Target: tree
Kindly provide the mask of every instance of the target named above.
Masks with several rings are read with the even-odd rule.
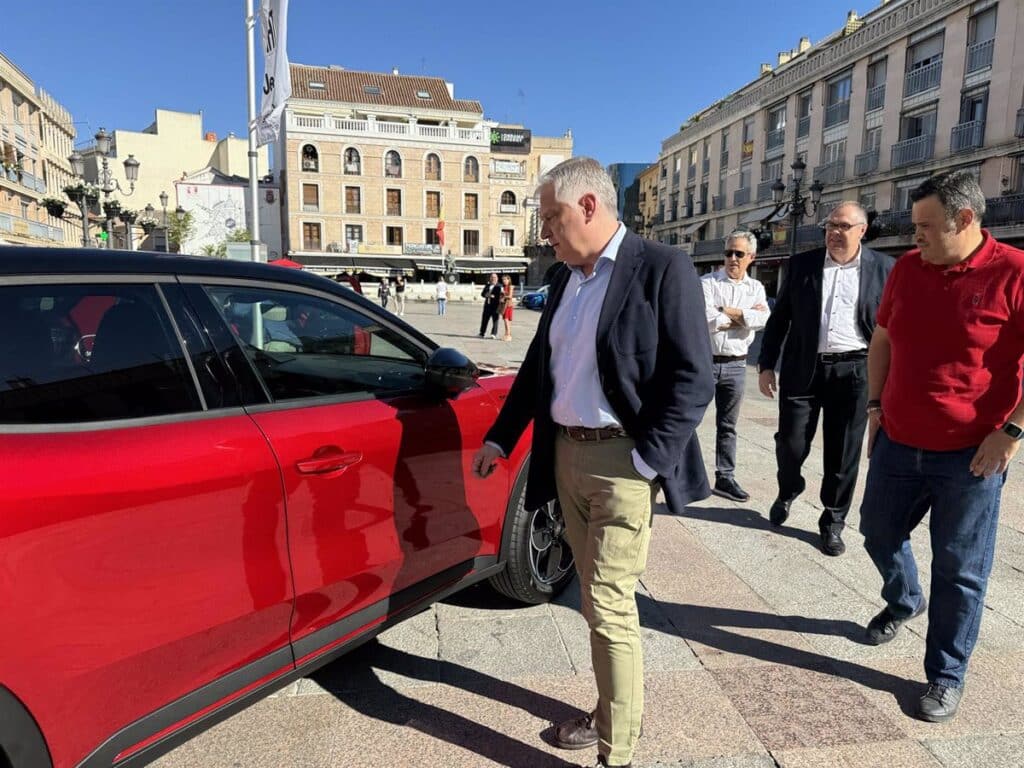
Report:
[[[181,243],[191,237],[194,227],[193,218],[191,212],[185,212],[182,214],[175,213],[173,217],[168,220],[167,229],[167,234],[170,250],[171,252],[180,253]]]
[[[252,237],[247,229],[233,230],[225,240],[218,244],[210,244],[203,246],[201,250],[204,255],[219,258],[226,258],[227,252],[227,245],[230,243],[248,243]]]

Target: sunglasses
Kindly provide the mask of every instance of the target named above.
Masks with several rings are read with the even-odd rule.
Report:
[[[748,255],[747,253],[739,250],[728,250],[724,251],[724,258],[734,258],[742,260],[744,258]]]

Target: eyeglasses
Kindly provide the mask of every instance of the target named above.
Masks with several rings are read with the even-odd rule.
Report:
[[[731,258],[742,259],[749,255],[745,252],[738,250],[728,250],[724,251],[724,258]]]
[[[853,227],[864,226],[864,223],[860,222],[854,223],[842,222],[826,221],[822,226],[825,231],[836,231],[849,232]]]

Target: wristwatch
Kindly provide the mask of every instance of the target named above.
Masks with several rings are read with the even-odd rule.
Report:
[[[1014,440],[1020,440],[1024,434],[1024,427],[1009,421],[1007,421],[1000,429]]]

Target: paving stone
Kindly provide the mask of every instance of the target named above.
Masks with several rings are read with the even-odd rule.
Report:
[[[554,621],[550,616],[538,617],[510,618],[499,616],[490,621],[459,621],[440,624],[439,656],[443,663],[441,667],[441,679],[446,682],[479,673],[506,680],[529,675],[572,675],[574,669]]]
[[[991,768],[995,766],[1002,768],[1024,768],[1024,733],[1013,735],[993,735],[952,739],[925,739],[924,746],[945,766],[956,766],[960,768]]]
[[[832,768],[941,768],[942,764],[922,745],[914,740],[894,741],[776,751],[772,753],[780,768],[821,768],[825,766]]]

